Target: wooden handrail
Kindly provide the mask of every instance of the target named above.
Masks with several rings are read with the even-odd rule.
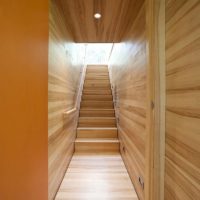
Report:
[[[67,111],[63,111],[65,112],[63,113],[65,117],[68,115],[69,115],[77,110],[78,109],[74,108]]]
[[[81,98],[82,94],[83,86],[85,78],[86,70],[87,66],[85,65],[83,68],[83,69],[81,73],[81,77],[78,90],[75,103],[73,108],[68,110],[64,111],[63,115],[65,116],[63,117],[66,117],[75,112],[79,110]]]

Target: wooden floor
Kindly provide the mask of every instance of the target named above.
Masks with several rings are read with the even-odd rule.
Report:
[[[138,200],[136,193],[127,172],[121,157],[118,153],[100,155],[100,154],[91,155],[93,154],[84,154],[76,153],[73,157],[59,190],[56,197],[56,200],[118,200]]]

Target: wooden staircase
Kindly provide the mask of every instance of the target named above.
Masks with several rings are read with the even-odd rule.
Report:
[[[108,66],[102,66],[88,65],[87,67],[83,91],[77,130],[77,137],[75,141],[75,152],[84,153],[104,153],[119,152],[119,142],[117,136],[117,131],[115,115],[112,95],[109,78],[108,70]]]

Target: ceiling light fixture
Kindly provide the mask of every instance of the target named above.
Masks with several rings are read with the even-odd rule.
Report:
[[[101,18],[101,14],[99,13],[95,13],[94,16],[94,18],[99,19]]]

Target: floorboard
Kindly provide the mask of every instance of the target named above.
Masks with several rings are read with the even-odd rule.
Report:
[[[138,200],[137,196],[128,174],[121,157],[119,153],[109,154],[81,154],[76,153],[73,157],[64,178],[56,197],[56,200],[103,200]]]

